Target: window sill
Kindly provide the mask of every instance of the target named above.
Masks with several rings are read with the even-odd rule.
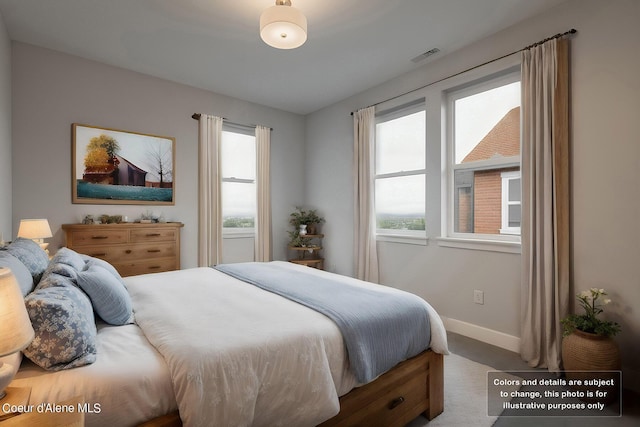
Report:
[[[243,229],[237,228],[239,229],[223,229],[222,235],[223,239],[246,239],[255,237],[255,229]]]
[[[428,238],[425,236],[410,236],[406,235],[384,234],[376,234],[376,241],[385,242],[405,244],[424,246],[428,246]]]
[[[445,237],[441,237],[437,238],[438,246],[464,249],[489,251],[507,253],[512,253],[517,254],[521,253],[521,246],[520,242],[491,240],[469,239]]]

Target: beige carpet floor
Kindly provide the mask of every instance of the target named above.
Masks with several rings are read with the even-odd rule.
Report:
[[[421,416],[407,425],[407,427],[464,427],[468,426],[489,427],[497,420],[497,416],[488,416],[487,399],[487,372],[497,370],[489,366],[478,363],[454,354],[450,354],[444,358],[444,412],[431,421]]]

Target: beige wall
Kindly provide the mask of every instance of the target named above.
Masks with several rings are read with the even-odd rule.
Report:
[[[180,221],[186,224],[182,231],[182,267],[194,267],[197,260],[197,209],[198,125],[190,116],[197,112],[219,115],[237,123],[262,124],[272,127],[272,178],[274,258],[285,258],[287,220],[289,212],[304,199],[303,184],[297,177],[303,176],[304,117],[206,91],[22,43],[13,43],[13,206],[12,213],[14,234],[21,218],[48,217],[54,236],[50,245],[54,249],[65,243],[60,224],[79,221],[84,214],[122,214],[134,219],[148,209],[161,211],[168,220]],[[73,122],[145,133],[176,137],[176,147],[175,206],[89,205],[71,203],[71,126]]]
[[[571,42],[572,142],[572,283],[575,292],[592,287],[605,287],[614,301],[606,310],[607,317],[622,323],[623,333],[616,338],[622,348],[625,384],[640,390],[640,361],[635,355],[640,334],[640,279],[637,266],[640,255],[640,143],[640,96],[640,56],[637,51],[640,40],[640,3],[636,0],[572,0],[543,15],[529,20],[456,52],[443,52],[444,56],[403,76],[307,116],[307,179],[305,192],[309,204],[325,211],[325,252],[329,268],[344,274],[352,274],[352,238],[353,214],[351,189],[352,121],[349,112],[371,105],[516,50],[554,34],[576,27],[578,34]],[[384,283],[415,292],[429,300],[441,315],[473,325],[478,333],[486,332],[483,328],[511,337],[520,336],[520,255],[441,247],[436,239],[440,234],[440,151],[436,146],[428,160],[427,197],[429,246],[420,246],[383,242],[378,242],[381,276]],[[485,290],[485,305],[473,304],[473,289]],[[437,113],[427,126],[439,126],[440,117]],[[634,196],[621,198],[621,194]]]

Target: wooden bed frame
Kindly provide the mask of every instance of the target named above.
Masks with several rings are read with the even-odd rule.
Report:
[[[444,406],[444,370],[443,355],[429,350],[401,363],[372,382],[357,388],[340,398],[340,412],[332,418],[322,423],[319,427],[342,427],[359,425],[374,427],[402,427],[422,413],[429,421],[442,413]],[[144,427],[179,427],[183,426],[177,411],[149,421],[140,426]]]

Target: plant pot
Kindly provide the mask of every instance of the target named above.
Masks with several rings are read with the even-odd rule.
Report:
[[[613,387],[606,386],[599,389],[607,392],[607,398],[594,400],[606,403],[614,402],[619,396],[619,373],[602,371],[619,371],[621,367],[620,351],[618,345],[613,338],[581,331],[576,329],[572,334],[563,338],[562,345],[562,360],[567,380],[576,380],[599,379],[606,380],[613,379],[615,384]],[[594,387],[583,387],[575,386],[571,389],[583,391],[593,390]],[[592,399],[584,398],[583,401],[595,401]]]

